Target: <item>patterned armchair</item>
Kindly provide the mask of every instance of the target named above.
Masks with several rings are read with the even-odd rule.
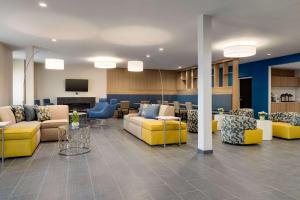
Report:
[[[188,127],[188,131],[192,133],[197,133],[198,131],[198,110],[188,110],[187,116],[188,115],[187,123]],[[213,133],[217,132],[217,121],[213,120],[212,121],[212,131]]]
[[[224,115],[223,122],[222,120],[221,135],[222,141],[226,143],[234,144],[238,144],[242,145],[247,144],[260,144],[262,141],[262,130],[257,128],[256,120],[253,118],[243,116],[229,115]]]
[[[232,110],[228,113],[231,115],[245,116],[247,117],[254,118],[254,110],[250,108],[239,108],[241,109]]]

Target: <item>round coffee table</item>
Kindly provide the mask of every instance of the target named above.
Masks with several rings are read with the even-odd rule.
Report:
[[[59,146],[59,154],[61,155],[68,156],[72,156],[79,155],[87,153],[91,151],[90,146],[90,129],[89,125],[85,124],[80,124],[79,127],[75,128],[70,125],[68,126],[62,126],[58,127],[59,131],[59,142],[58,140]]]

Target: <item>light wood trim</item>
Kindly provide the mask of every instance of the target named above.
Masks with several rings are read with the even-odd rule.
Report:
[[[232,94],[232,87],[214,87],[212,93],[215,94]]]
[[[220,72],[219,74],[220,70],[219,71],[220,67],[220,64],[215,64],[214,67],[214,87],[219,87],[219,86]]]
[[[232,66],[233,71],[232,78],[233,82],[232,87],[232,109],[234,110],[240,108],[240,103],[239,86],[239,82],[238,78],[239,74],[239,61],[240,60],[237,59],[233,60],[233,68]]]
[[[222,59],[214,61],[213,62],[212,64],[215,65],[213,64],[217,64],[230,63],[234,61],[238,61],[239,63],[239,58],[225,58],[227,59]]]
[[[223,63],[223,87],[227,87],[228,85],[228,63]]]

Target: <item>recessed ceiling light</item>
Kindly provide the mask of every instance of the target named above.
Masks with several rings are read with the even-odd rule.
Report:
[[[152,56],[149,54],[147,54],[146,57],[149,58]]]
[[[48,5],[44,2],[39,2],[39,6],[43,8],[46,8],[47,6]]]
[[[159,50],[160,52],[164,51],[164,48],[160,47]]]
[[[271,53],[266,54],[269,56],[271,56]]]
[[[178,66],[178,69],[182,69],[182,66]]]
[[[57,42],[57,39],[53,38],[50,40],[53,42]]]

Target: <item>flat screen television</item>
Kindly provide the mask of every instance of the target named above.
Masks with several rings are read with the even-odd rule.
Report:
[[[88,80],[86,79],[66,79],[65,82],[65,89],[66,91],[81,92],[88,92]]]

